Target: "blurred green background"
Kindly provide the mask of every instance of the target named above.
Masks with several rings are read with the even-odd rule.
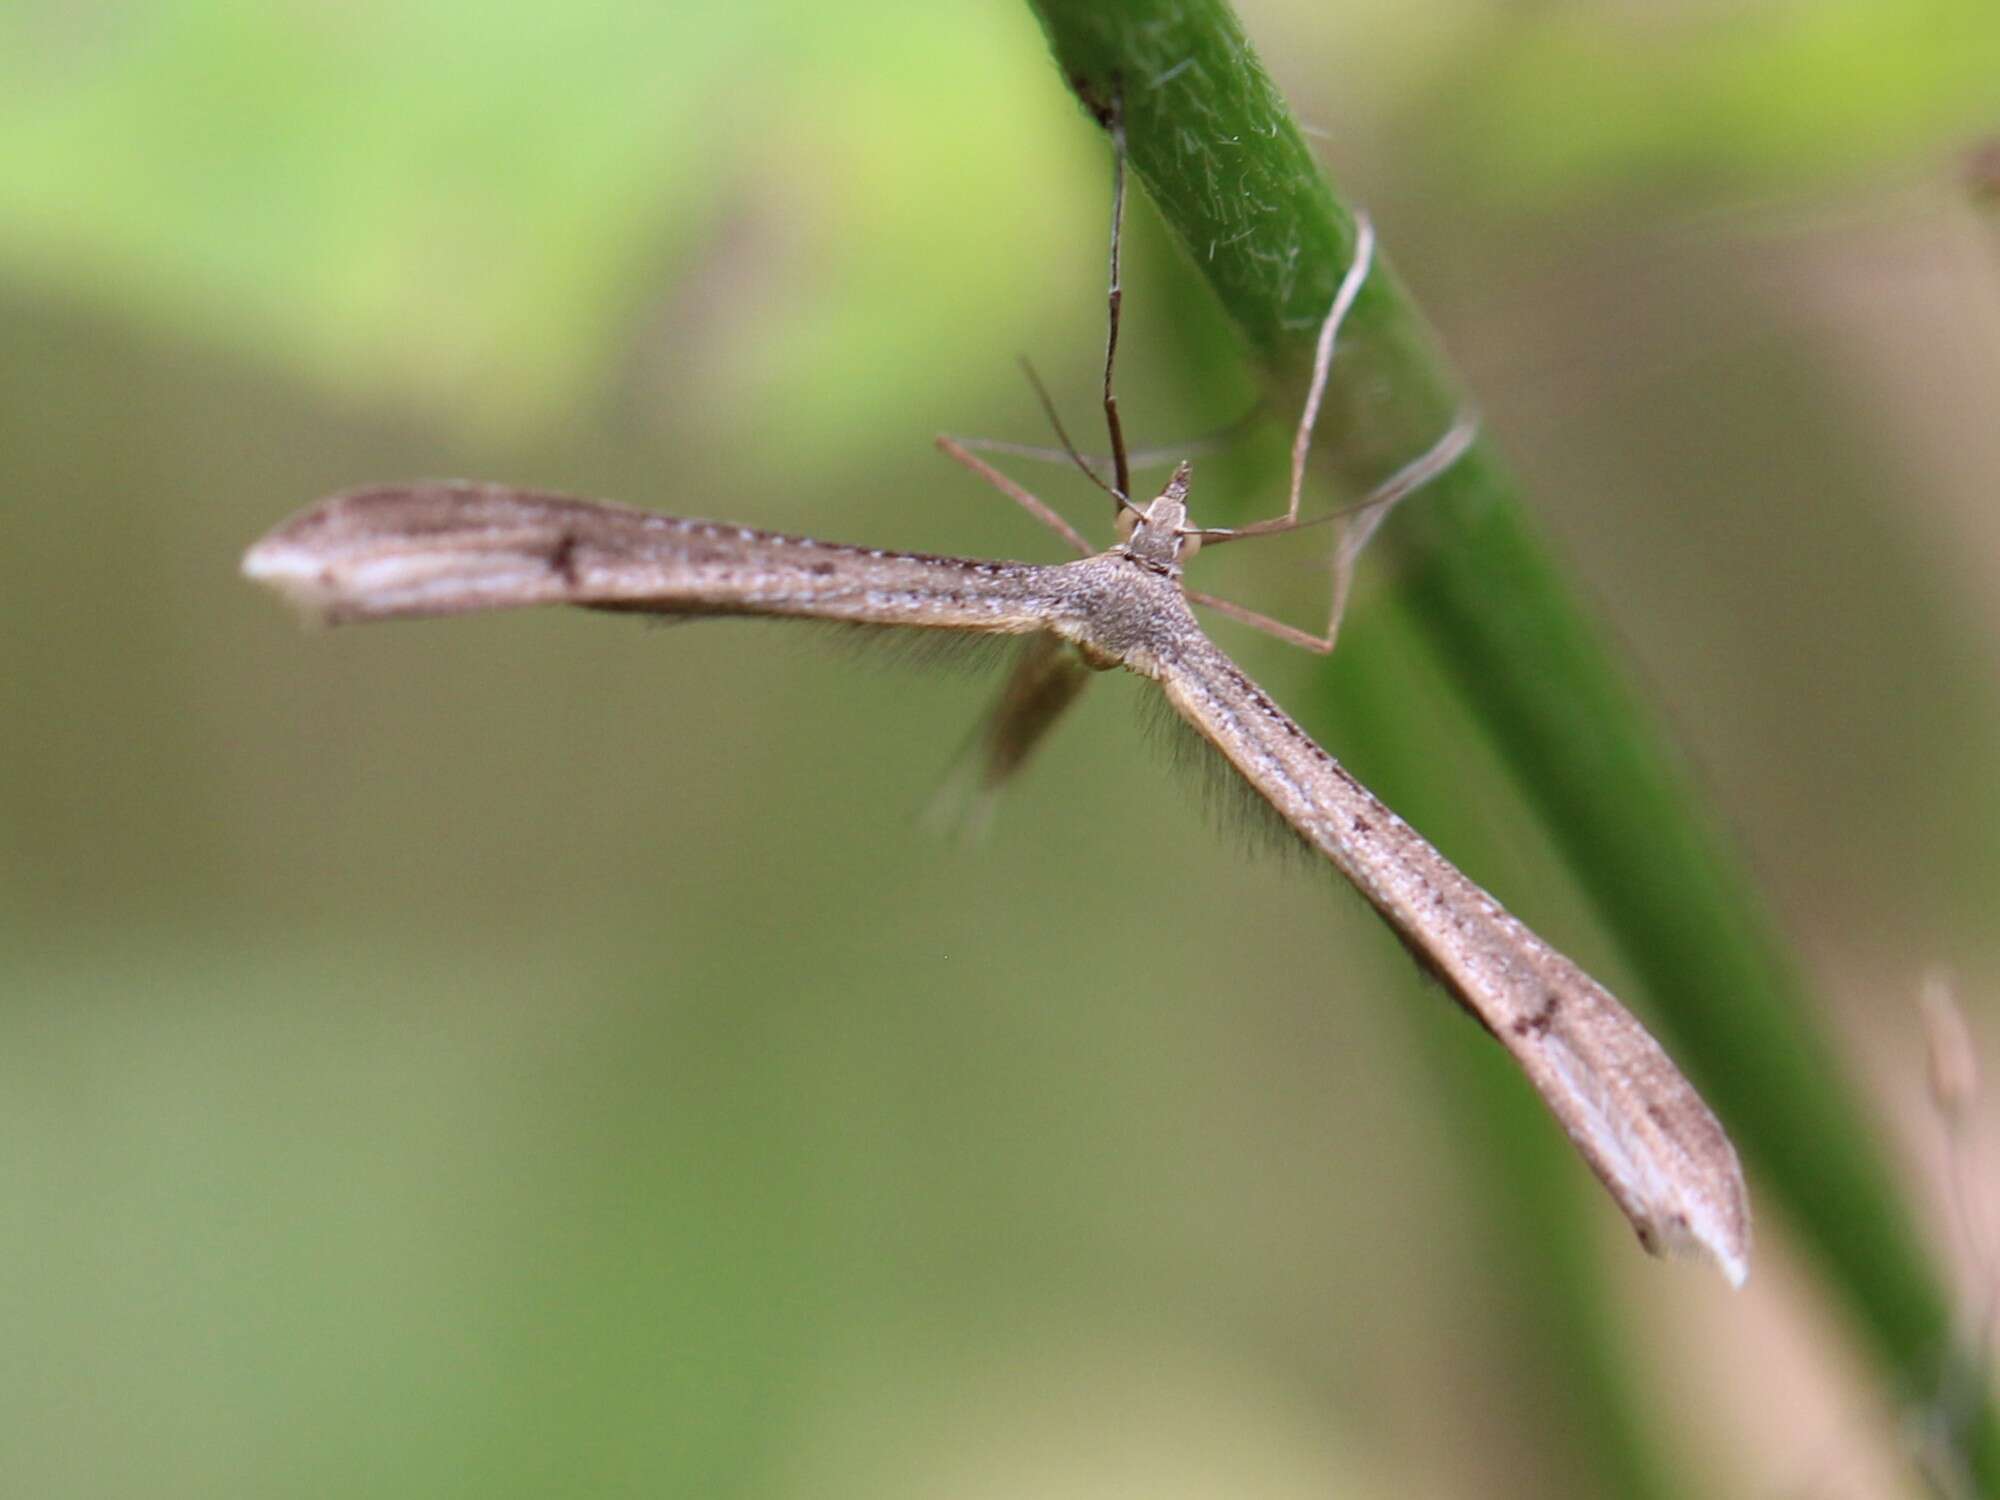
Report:
[[[1148,746],[1140,683],[1098,683],[973,850],[925,832],[921,814],[994,684],[759,622],[670,628],[552,613],[308,635],[234,575],[241,547],[312,497],[374,478],[472,474],[884,545],[1053,559],[1054,539],[929,451],[939,429],[1043,440],[1013,356],[1032,354],[1083,431],[1101,345],[1106,155],[1015,4],[238,6],[222,0],[24,4],[0,12],[0,661],[0,1484],[9,1494],[1536,1495],[1597,1492],[1590,1398],[1558,1337],[1570,1286],[1522,1279],[1496,1252],[1506,1215],[1440,1051],[1523,1085],[1331,878],[1206,827],[1199,788]],[[1966,153],[2000,122],[2000,16],[1971,3],[1570,6],[1270,2],[1241,7],[1250,34],[1445,337],[1553,536],[1670,717],[1786,922],[1970,1318],[1991,1307],[1956,1216],[1995,1210],[1990,1174],[1953,1198],[1914,996],[1941,963],[1989,1045],[1999,987],[2000,232],[1963,191]],[[1633,1398],[1686,1493],[1916,1495],[1906,1415],[1927,1393],[1882,1389],[1768,1215],[1750,1290],[1645,1259],[1579,1167]],[[1446,850],[1616,988],[1621,967],[1464,714],[1387,615],[1371,579],[1341,649],[1377,714],[1312,727],[1362,772],[1452,805]],[[1169,443],[1221,426],[1257,397],[1228,332],[1136,205],[1121,398],[1138,442]],[[1318,574],[1308,550],[1236,548],[1198,581],[1310,623]],[[1262,514],[1281,486],[1282,423],[1199,467],[1204,517]],[[1224,624],[1216,633],[1282,701],[1306,665]],[[1102,501],[1056,470],[1022,475],[1098,536]]]

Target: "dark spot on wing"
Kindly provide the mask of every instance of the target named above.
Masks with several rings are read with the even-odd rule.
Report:
[[[573,588],[579,583],[574,557],[579,545],[579,539],[575,532],[566,530],[561,535],[553,547],[549,560],[551,569],[569,586]]]
[[[1347,780],[1353,780],[1307,732],[1287,715],[1253,682],[1225,658],[1224,663],[1233,682],[1256,708],[1268,718],[1283,728],[1288,737],[1309,750],[1316,759],[1336,766]]]
[[[1538,1038],[1546,1036],[1561,1006],[1562,998],[1558,992],[1548,991],[1540,1008],[1533,1013],[1514,1022],[1512,1028],[1518,1036],[1533,1036]]]

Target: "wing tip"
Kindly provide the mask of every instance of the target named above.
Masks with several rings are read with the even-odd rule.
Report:
[[[286,528],[279,528],[252,545],[242,556],[238,569],[243,577],[276,593],[310,625],[327,625],[335,620],[339,591],[328,575],[324,560],[286,536]]]
[[[1702,1192],[1657,1214],[1633,1214],[1632,1219],[1642,1245],[1653,1255],[1706,1261],[1720,1271],[1733,1289],[1741,1289],[1748,1280],[1752,1242],[1746,1192],[1740,1175],[1732,1171],[1721,1193]]]
[[[321,500],[274,528],[245,552],[239,565],[243,577],[271,589],[313,624],[329,625],[353,621],[439,615],[553,602],[576,602],[569,509],[580,503],[462,481],[429,481],[350,490]]]

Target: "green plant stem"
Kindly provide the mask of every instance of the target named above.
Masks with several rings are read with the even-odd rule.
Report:
[[[1821,1036],[1797,973],[1741,866],[1704,812],[1655,715],[1642,705],[1527,519],[1517,484],[1485,441],[1383,530],[1409,612],[1496,743],[1637,975],[1674,1052],[1717,1108],[1747,1160],[1760,1204],[1781,1208],[1876,1351],[1889,1394],[1923,1402],[1940,1390],[1951,1355],[1949,1303],[1878,1150],[1868,1112]],[[1082,103],[1101,120],[1118,100],[1132,169],[1274,382],[1294,386],[1354,245],[1354,214],[1335,197],[1228,7],[1217,0],[1032,0],[1059,67]],[[1433,443],[1460,403],[1428,328],[1391,271],[1379,261],[1344,330],[1340,366],[1317,432],[1316,450],[1360,485]],[[2000,1494],[2000,1423],[1984,1400],[1960,1415],[1952,1438],[1980,1494]]]

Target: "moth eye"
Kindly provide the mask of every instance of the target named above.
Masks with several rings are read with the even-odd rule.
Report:
[[[1114,524],[1116,533],[1121,541],[1129,541],[1134,533],[1140,518],[1137,511],[1127,508],[1121,508],[1117,513]]]
[[[1180,560],[1185,561],[1195,556],[1200,550],[1203,539],[1198,532],[1184,531],[1179,534],[1177,556]]]

